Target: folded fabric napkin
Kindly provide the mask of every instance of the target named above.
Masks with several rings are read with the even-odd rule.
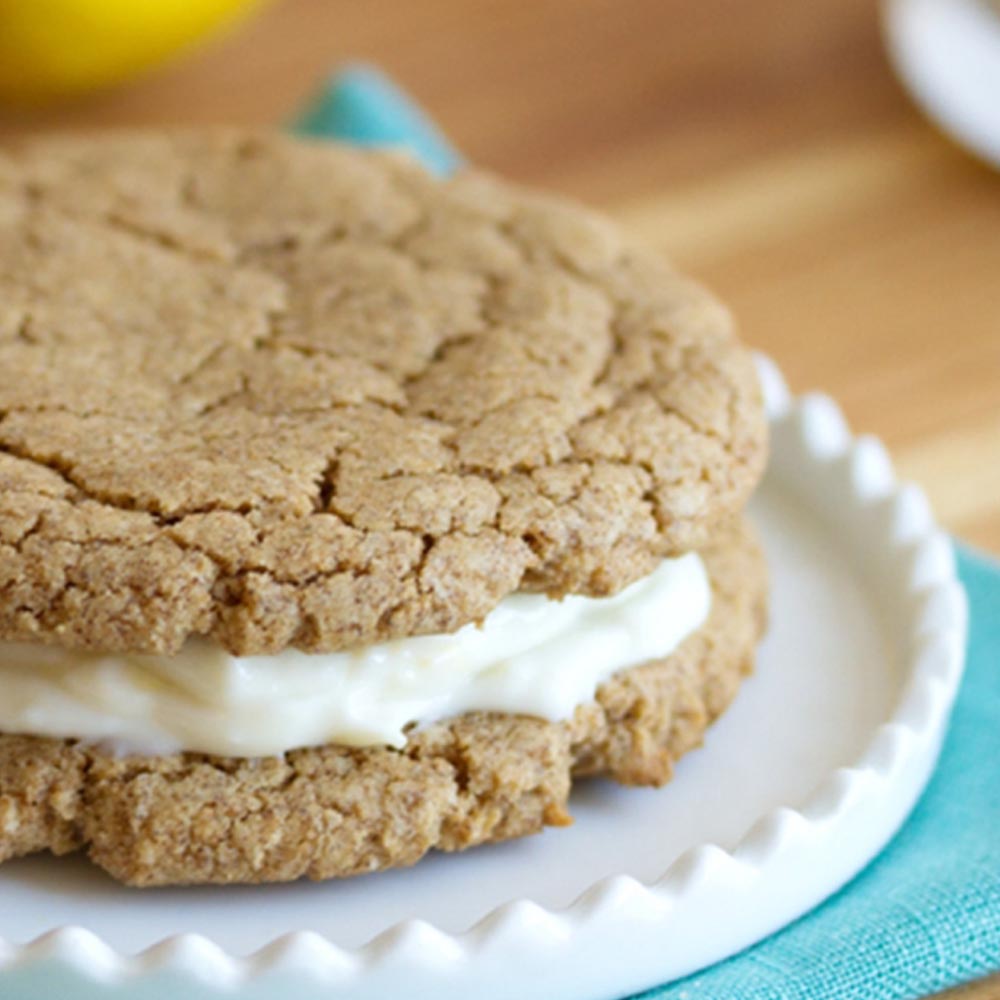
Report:
[[[407,148],[431,170],[441,174],[448,174],[462,163],[462,159],[427,116],[385,76],[373,68],[358,65],[343,70],[320,92],[292,124],[292,130],[303,134],[335,139],[360,146],[398,146]]]
[[[958,553],[960,574],[969,594],[971,622],[967,669],[938,769],[916,810],[895,839],[861,875],[824,904],[782,931],[736,957],[686,979],[641,993],[643,1000],[897,1000],[921,996],[1000,969],[1000,564],[961,547]],[[442,135],[407,97],[375,70],[359,66],[336,76],[294,127],[300,132],[366,145],[406,146],[439,173],[448,173],[462,161]]]
[[[834,897],[784,930],[738,956],[683,981],[640,994],[646,1000],[907,1000],[1000,970],[1000,563],[959,547],[959,573],[969,596],[970,626],[967,667],[938,767],[918,806],[897,836],[872,864]]]

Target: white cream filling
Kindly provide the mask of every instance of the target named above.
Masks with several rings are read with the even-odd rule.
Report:
[[[541,595],[515,594],[502,601],[480,626],[469,625],[452,634],[407,638],[333,654],[308,654],[293,650],[270,656],[235,657],[207,641],[190,641],[177,655],[101,654],[19,643],[0,643],[0,732],[76,738],[110,745],[120,751],[156,754],[186,750],[241,757],[276,755],[298,747],[326,744],[402,746],[406,741],[404,729],[474,710],[524,714],[555,721],[570,717],[578,705],[592,700],[598,686],[618,670],[669,654],[706,620],[711,602],[710,585],[701,559],[693,553],[663,562],[654,572],[608,599],[570,596],[556,602]]]

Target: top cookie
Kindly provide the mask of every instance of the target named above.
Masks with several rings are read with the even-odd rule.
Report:
[[[302,142],[279,135],[228,132],[124,134],[30,142],[0,156],[0,637],[111,649],[173,651],[191,634],[209,634],[235,654],[337,649],[403,635],[450,630],[480,617],[516,588],[606,595],[647,573],[662,556],[697,547],[748,497],[763,467],[766,431],[753,365],[719,304],[598,216],[472,172],[442,183],[403,157]]]

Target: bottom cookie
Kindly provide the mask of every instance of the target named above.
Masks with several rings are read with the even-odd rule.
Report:
[[[294,751],[277,758],[237,759],[186,753],[162,757],[116,757],[69,741],[0,734],[0,861],[45,849],[60,854],[84,848],[93,862],[132,886],[287,881],[299,878],[325,879],[413,864],[431,849],[449,851],[538,832],[546,825],[568,825],[567,801],[573,779],[599,773],[630,785],[661,785],[670,778],[674,760],[700,743],[706,728],[730,702],[742,677],[749,672],[766,616],[766,575],[763,560],[746,522],[733,521],[701,552],[714,589],[709,620],[668,658],[618,672],[569,721],[554,723],[522,716],[472,713],[415,731],[403,749],[328,746]]]

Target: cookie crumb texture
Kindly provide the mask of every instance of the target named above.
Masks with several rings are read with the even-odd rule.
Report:
[[[667,659],[618,673],[569,722],[558,724],[519,716],[473,713],[415,733],[404,750],[325,747],[292,752],[279,759],[245,760],[181,754],[163,758],[117,758],[64,741],[0,734],[0,860],[46,849],[59,854],[81,849],[117,879],[136,886],[324,879],[413,864],[430,849],[450,851],[538,832],[543,826],[569,823],[566,807],[572,779],[584,775],[605,774],[625,784],[660,785],[670,778],[673,761],[700,742],[706,727],[728,704],[752,662],[754,646],[763,627],[766,588],[763,561],[745,527],[734,525],[704,554],[716,595],[708,623]]]
[[[514,589],[608,595],[650,570],[659,558],[703,545],[714,526],[742,505],[763,468],[765,431],[756,377],[722,307],[597,215],[472,173],[441,183],[402,157],[305,143],[274,134],[131,134],[35,141],[0,152],[0,637],[113,650],[175,651],[189,634],[209,634],[237,655],[288,648],[329,651],[399,636],[452,630],[484,615]]]

